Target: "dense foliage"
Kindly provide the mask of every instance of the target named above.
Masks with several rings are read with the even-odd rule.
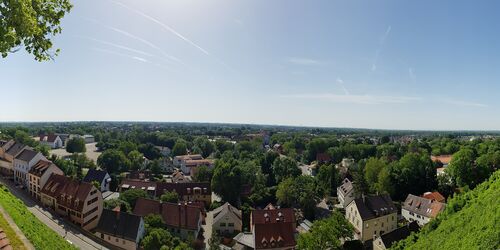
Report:
[[[477,186],[474,190],[465,192],[454,197],[448,201],[446,209],[434,220],[429,223],[418,233],[412,235],[405,240],[398,243],[393,249],[500,249],[500,243],[499,223],[500,219],[499,207],[500,187],[500,171],[496,171],[489,180]]]
[[[10,53],[17,51],[22,45],[25,50],[34,55],[35,59],[39,61],[51,59],[59,50],[51,53],[52,43],[51,38],[62,31],[60,24],[61,20],[72,7],[70,0],[18,0],[14,1],[2,0],[0,3],[0,53],[4,58]]]
[[[312,226],[310,232],[304,233],[299,235],[297,243],[297,249],[305,250],[328,249],[341,249],[341,239],[352,238],[354,230],[351,224],[346,220],[342,214],[338,212],[334,212],[329,218],[321,220],[315,221]]]
[[[77,249],[69,244],[65,239],[60,236],[39,220],[28,210],[23,202],[10,193],[6,187],[0,185],[0,204],[4,209],[12,218],[16,224],[36,249],[48,250],[57,249]]]

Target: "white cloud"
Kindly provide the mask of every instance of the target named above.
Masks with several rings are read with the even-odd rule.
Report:
[[[391,96],[365,95],[341,95],[330,93],[312,93],[310,94],[300,94],[282,95],[281,98],[306,99],[321,100],[334,102],[341,103],[364,104],[383,104],[406,103],[419,101],[423,99],[419,97],[399,96]]]
[[[450,100],[445,100],[443,101],[444,103],[458,106],[469,107],[477,107],[484,108],[489,107],[489,105],[481,103],[470,102],[466,101],[455,100],[449,99]]]
[[[320,64],[320,61],[308,58],[292,57],[293,58],[289,58],[288,61],[289,62],[293,64],[302,65],[316,65]]]
[[[338,83],[343,90],[346,95],[349,95],[350,94],[346,87],[345,88],[344,82],[341,78],[337,78],[336,82]]]

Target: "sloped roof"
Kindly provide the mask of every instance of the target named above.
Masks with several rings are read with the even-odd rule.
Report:
[[[353,185],[351,181],[347,178],[345,178],[342,183],[338,188],[343,195],[350,193],[353,189]]]
[[[452,159],[452,155],[441,155],[437,156],[431,156],[431,160],[435,162],[441,162],[443,164],[448,164],[450,163]]]
[[[200,221],[201,213],[200,209],[196,206],[188,205],[185,203],[178,203],[180,204],[172,203],[162,203],[162,217],[166,225],[171,227],[182,228],[193,230],[198,230],[198,222]]]
[[[56,165],[50,161],[44,160],[40,160],[30,169],[29,173],[39,177],[43,175],[51,165],[55,165],[54,166]]]
[[[363,198],[358,198],[353,200],[352,202],[355,202],[356,206],[361,217],[363,221],[368,220],[392,213],[397,213],[397,209],[393,203],[389,195],[378,195],[374,196],[366,196]]]
[[[160,201],[143,198],[138,198],[136,202],[135,209],[134,207],[133,213],[140,216],[146,216],[150,214],[161,214],[161,205]]]
[[[231,205],[231,204],[227,202],[221,206],[217,208],[212,211],[214,219],[214,221],[216,221],[223,217],[228,213],[230,213],[234,214],[237,218],[241,220],[241,211]]]
[[[440,202],[434,201],[430,199],[409,194],[406,199],[404,203],[402,204],[402,208],[419,215],[427,217],[434,218],[445,208],[445,204]]]
[[[66,207],[76,211],[81,212],[84,206],[84,202],[90,193],[95,187],[89,183],[77,181],[70,178],[62,175],[52,174],[47,181],[44,187],[42,188],[41,193],[57,199],[58,204],[60,204]]]
[[[39,155],[39,153],[33,150],[29,149],[25,148],[27,149],[25,149],[15,157],[16,159],[21,160],[27,162],[31,161],[38,153]]]
[[[15,156],[22,150],[26,147],[24,144],[16,142],[16,143],[11,146],[6,152],[6,153],[10,155]]]
[[[445,202],[445,199],[443,195],[442,195],[438,192],[425,192],[422,197],[432,200],[433,200],[440,202]]]
[[[100,183],[102,183],[106,177],[107,173],[106,171],[94,169],[89,169],[84,179],[82,180],[85,182],[92,183],[92,181],[96,181]]]
[[[158,182],[157,185],[157,196],[161,196],[164,192],[168,191],[169,192],[175,191],[181,197],[185,195],[192,195],[194,189],[200,189],[202,195],[211,195],[211,187],[209,182],[192,182],[174,183]]]
[[[127,239],[135,242],[137,238],[141,221],[141,217],[136,215],[130,214],[123,212],[118,212],[107,209],[103,209],[98,225],[95,230],[99,232],[103,233],[124,239]]]
[[[382,242],[383,240],[384,245],[387,249],[391,247],[395,242],[402,240],[408,237],[411,233],[411,232],[415,232],[419,230],[418,222],[414,221],[404,226],[385,234],[381,236],[380,235]]]
[[[292,247],[296,245],[294,236],[295,232],[295,222],[296,222],[294,210],[290,208],[277,208],[270,204],[264,209],[258,209],[251,212],[251,221],[254,228],[254,233],[255,247],[259,249],[285,247]]]

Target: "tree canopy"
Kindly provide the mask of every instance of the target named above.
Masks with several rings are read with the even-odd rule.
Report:
[[[354,230],[352,226],[345,218],[340,212],[334,212],[329,218],[321,220],[315,221],[312,226],[309,232],[305,233],[299,235],[297,243],[297,249],[304,250],[329,249],[341,249],[341,238],[352,238]]]
[[[53,46],[52,37],[62,32],[60,24],[63,17],[71,10],[72,6],[69,0],[24,0],[8,1],[4,0],[0,2],[0,52],[3,58],[7,57],[9,53],[15,52],[22,47],[39,61],[49,60],[59,53],[59,49],[51,51]]]

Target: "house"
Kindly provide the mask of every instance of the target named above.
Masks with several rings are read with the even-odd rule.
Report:
[[[94,231],[94,233],[98,238],[119,249],[132,250],[139,249],[139,243],[145,233],[145,227],[143,217],[119,211],[113,211],[105,208],[102,212],[101,217],[97,226]]]
[[[419,230],[419,226],[416,222],[412,222],[391,232],[384,234],[383,235],[374,237],[372,244],[374,250],[383,250],[388,249],[395,243],[408,237],[412,232],[416,232]]]
[[[157,182],[157,196],[160,197],[166,191],[170,192],[175,191],[179,196],[180,200],[185,201],[192,202],[197,201],[204,202],[208,207],[211,203],[212,199],[212,194],[211,187],[209,182],[191,182],[177,183],[173,183]]]
[[[176,169],[170,177],[170,181],[174,183],[182,183],[191,182],[191,178],[189,178],[182,173],[184,172],[177,170]]]
[[[231,204],[227,202],[216,209],[212,212],[213,215],[212,230],[217,232],[218,234],[229,235],[242,231],[242,215],[241,211],[231,205]]]
[[[239,233],[234,239],[239,249],[273,249],[278,250],[291,249],[295,249],[296,243],[295,239],[296,225],[295,215],[293,209],[289,208],[277,208],[270,204],[263,209],[257,209],[252,211],[250,221],[250,233]]]
[[[18,184],[28,187],[29,185],[29,178],[28,173],[31,169],[38,161],[43,160],[47,160],[41,153],[37,152],[30,148],[25,148],[19,153],[15,157],[13,162],[14,168],[13,167],[14,172],[14,181]]]
[[[346,208],[346,218],[353,226],[355,230],[355,237],[363,242],[373,239],[374,236],[379,236],[397,229],[397,209],[394,205],[389,195],[377,195],[375,196],[364,196],[354,199]]]
[[[431,156],[431,160],[434,162],[436,162],[442,164],[442,167],[445,168],[448,166],[452,159],[452,155],[440,155],[438,156]]]
[[[277,152],[279,154],[283,154],[283,146],[280,144],[276,143],[275,145],[274,143],[273,150],[273,151]]]
[[[50,161],[44,160],[40,160],[28,171],[29,178],[29,182],[28,189],[31,196],[38,200],[41,200],[40,192],[43,187],[46,183],[49,178],[52,174],[64,175],[63,171],[56,165]]]
[[[351,202],[354,198],[354,190],[353,183],[347,178],[345,178],[342,183],[338,188],[337,186],[337,195],[339,203],[344,208],[351,203]]]
[[[187,160],[201,160],[204,158],[199,154],[195,154],[191,155],[183,155],[175,156],[173,160],[173,165],[176,167],[181,167],[181,162]]]
[[[145,181],[132,179],[123,179],[119,187],[119,192],[121,193],[127,190],[132,189],[141,189],[147,192],[149,196],[156,197],[156,192],[157,186],[156,182]]]
[[[214,160],[208,159],[202,159],[196,160],[189,159],[181,161],[181,169],[184,174],[193,175],[196,173],[198,168],[202,166],[206,166],[210,169],[213,168],[214,164]]]
[[[60,136],[54,134],[50,134],[46,135],[44,134],[39,136],[39,141],[42,145],[46,145],[50,147],[51,149],[55,149],[63,147],[63,141]]]
[[[82,136],[86,144],[94,143],[95,141],[95,139],[93,135],[84,135]]]
[[[70,134],[60,133],[55,133],[55,135],[59,136],[61,140],[63,143],[63,147],[65,147],[68,140],[69,140],[70,136]]]
[[[406,220],[411,222],[416,221],[421,226],[422,226],[429,222],[431,219],[436,217],[440,212],[444,210],[446,204],[430,199],[409,194],[406,199],[402,206],[402,215]]]
[[[77,181],[65,176],[54,174],[52,174],[47,181],[41,191],[41,200],[44,205],[51,208],[58,214],[70,220],[70,221],[86,230],[90,230],[94,228],[98,225],[99,219],[103,209],[103,203],[102,196],[99,190],[89,183]]]
[[[422,197],[435,201],[445,203],[445,199],[443,195],[438,192],[427,192],[423,194]]]
[[[184,239],[197,239],[200,232],[203,219],[202,212],[198,206],[186,202],[182,203],[168,203],[142,198],[138,198],[134,210],[134,214],[144,217],[151,214],[156,214],[161,216],[166,226],[170,231]]]
[[[107,171],[94,169],[89,169],[89,170],[83,180],[84,182],[91,183],[96,182],[100,184],[100,191],[103,192],[111,190],[110,189],[111,176],[106,172]]]
[[[18,143],[12,140],[9,141],[5,142],[3,142],[0,151],[1,160],[0,161],[0,173],[1,173],[5,176],[9,177],[13,177],[14,175],[14,157],[27,147],[24,144]]]

